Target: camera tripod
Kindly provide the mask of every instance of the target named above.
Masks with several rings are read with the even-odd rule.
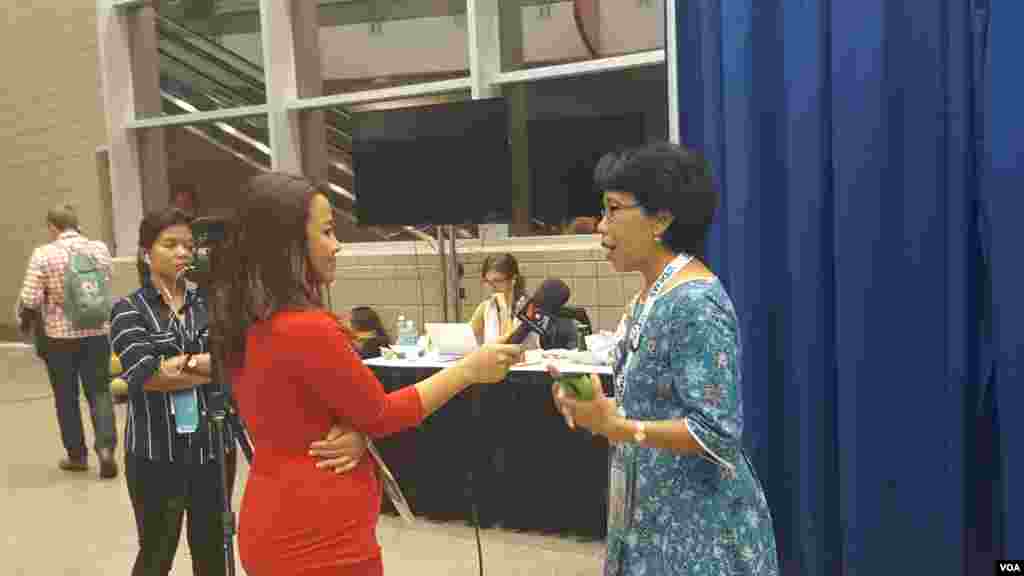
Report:
[[[221,382],[222,390],[210,392],[207,396],[208,415],[214,442],[214,456],[219,472],[219,490],[222,501],[223,546],[225,558],[226,574],[235,576],[234,539],[237,529],[236,521],[231,501],[231,494],[228,490],[229,485],[226,462],[226,437],[237,442],[247,461],[251,464],[253,452],[240,418],[234,408],[233,400],[225,383]]]
[[[252,463],[253,449],[243,422],[238,412],[231,393],[229,380],[224,372],[219,369],[219,363],[215,354],[211,354],[211,374],[217,386],[204,391],[207,407],[207,415],[214,447],[213,454],[218,470],[218,491],[222,502],[221,521],[223,532],[223,546],[226,575],[235,576],[234,536],[237,532],[236,518],[232,506],[232,493],[228,490],[229,484],[226,460],[226,447],[236,442],[248,462]],[[205,339],[209,341],[209,331],[207,327],[200,332],[200,340]],[[202,297],[206,291],[199,289],[200,297],[209,305],[209,301]],[[185,306],[195,305],[194,301]]]
[[[234,541],[237,527],[231,501],[225,458],[226,446],[231,442],[237,442],[248,463],[252,464],[253,448],[231,394],[230,379],[226,371],[222,370],[207,327],[201,331],[201,337],[211,344],[211,373],[213,381],[219,383],[218,388],[207,390],[207,404],[210,429],[214,442],[214,455],[219,471],[219,489],[222,502],[223,545],[226,573],[230,576],[235,576]],[[192,261],[184,274],[186,279],[196,283],[198,297],[186,306],[194,305],[200,299],[205,302],[210,313],[215,305],[214,298],[210,298],[212,280],[210,256],[216,246],[223,242],[225,235],[225,220],[209,217],[194,219],[190,227],[196,249]]]

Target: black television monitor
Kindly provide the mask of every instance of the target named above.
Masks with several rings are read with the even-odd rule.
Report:
[[[359,113],[354,117],[353,147],[354,193],[356,197],[355,213],[360,225],[438,225],[510,222],[512,215],[511,157],[509,147],[509,124],[507,106],[503,97]]]
[[[580,216],[597,216],[601,211],[601,197],[594,187],[593,172],[600,158],[607,153],[623,147],[639,146],[646,143],[645,117],[641,112],[614,116],[560,116],[528,120],[530,145],[528,152],[530,176],[531,211],[533,216],[546,223],[555,224]]]

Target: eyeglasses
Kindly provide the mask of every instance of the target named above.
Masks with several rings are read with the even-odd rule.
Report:
[[[484,283],[492,287],[502,286],[506,284],[511,280],[507,277],[503,278],[490,278],[484,277],[482,280]]]
[[[640,208],[641,204],[634,204],[630,205],[616,205],[603,207],[600,212],[602,219],[608,222],[613,222],[617,214],[620,210],[636,208]]]

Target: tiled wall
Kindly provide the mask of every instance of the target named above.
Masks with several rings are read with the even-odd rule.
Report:
[[[504,244],[499,242],[485,247],[460,247],[459,259],[466,273],[461,284],[465,292],[462,321],[467,321],[475,306],[491,291],[480,282],[482,261],[488,253],[508,251],[517,257],[529,294],[548,276],[562,279],[571,289],[570,304],[585,307],[596,329],[614,330],[620,320],[627,300],[641,288],[640,274],[617,274],[606,261],[596,239],[584,243],[585,247],[566,245],[537,238]],[[339,312],[356,305],[369,305],[378,311],[390,331],[399,312],[416,321],[419,331],[423,332],[423,322],[442,322],[442,276],[439,257],[422,244],[414,251],[412,242],[348,246],[339,258],[336,281],[330,293],[333,310]],[[118,258],[115,262],[113,289],[117,297],[137,289],[138,283],[134,260]],[[396,255],[394,245],[401,245],[406,253]],[[379,253],[382,248],[392,253]]]
[[[357,305],[369,305],[376,309],[390,331],[399,312],[415,320],[421,332],[423,322],[442,321],[442,273],[437,255],[362,254],[342,256],[339,260],[336,283],[331,292],[333,308],[338,311]],[[619,322],[626,300],[642,288],[640,274],[618,274],[604,259],[604,253],[600,248],[535,247],[507,249],[519,260],[521,273],[526,281],[527,292],[531,293],[547,276],[562,279],[571,289],[570,304],[585,307],[596,329],[613,330]],[[464,268],[462,321],[467,321],[476,305],[491,292],[481,281],[481,265],[487,254],[499,250],[492,245],[486,250],[461,252],[458,257]]]

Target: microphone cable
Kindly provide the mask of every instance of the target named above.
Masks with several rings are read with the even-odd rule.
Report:
[[[475,444],[474,457],[471,461],[468,471],[467,496],[471,505],[471,516],[474,528],[478,559],[479,576],[484,576],[479,511],[477,497],[475,468],[483,462],[479,444]],[[476,426],[481,423],[480,414],[481,394],[482,390],[475,386],[471,390],[471,425]]]
[[[484,576],[482,549],[482,543],[480,531],[479,509],[477,500],[476,479],[474,468],[479,461],[479,450],[475,450],[467,472],[467,483],[464,495],[470,502],[471,521],[473,525],[477,552],[479,576]],[[420,305],[420,316],[425,330],[426,319],[425,298],[422,270],[420,266],[420,255],[418,249],[418,239],[413,238],[412,242]],[[480,422],[480,414],[481,390],[475,386],[470,390],[471,412],[470,425],[477,426]],[[455,291],[454,298],[463,298],[461,276],[458,283],[453,287]],[[438,238],[438,252],[440,256],[444,249],[444,232]],[[442,279],[448,286],[448,268],[442,271]],[[457,261],[454,267],[449,267],[458,270]],[[447,306],[447,302],[442,302],[442,306]],[[454,234],[454,228],[448,232]],[[438,225],[436,229],[444,229]]]
[[[465,495],[469,500],[470,504],[471,520],[474,530],[474,534],[477,551],[478,569],[479,576],[484,576],[480,520],[479,512],[476,468],[484,461],[478,444],[474,444],[473,456],[468,466],[466,491]],[[481,415],[482,391],[480,387],[474,386],[469,390],[471,407],[470,418],[470,425],[474,427],[480,426],[482,422]],[[455,298],[462,299],[464,294],[462,284],[464,275],[460,273],[455,288]],[[448,264],[455,271],[461,271],[461,265],[456,261]],[[449,231],[454,237],[455,231],[453,226]],[[457,256],[453,251],[452,258]],[[482,246],[483,246],[482,237],[480,237]],[[438,247],[443,250],[443,246]]]

